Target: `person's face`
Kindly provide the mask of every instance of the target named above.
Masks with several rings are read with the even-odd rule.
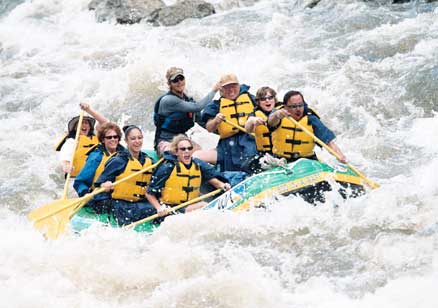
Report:
[[[238,97],[240,90],[240,85],[237,83],[231,83],[233,84],[228,84],[224,86],[221,88],[222,94],[223,97],[227,99],[234,100]]]
[[[183,75],[179,75],[172,81],[168,81],[169,87],[171,91],[172,92],[176,93],[181,94],[184,92],[186,83],[185,82],[185,78]]]
[[[191,143],[189,141],[185,140],[182,141],[178,143],[177,148],[176,155],[179,161],[187,165],[190,164],[192,156],[193,151],[193,147]]]
[[[262,97],[258,99],[260,100],[258,102],[261,109],[266,112],[271,112],[273,109],[275,105],[275,97],[270,91],[266,91],[268,92]]]
[[[106,131],[103,138],[104,138],[103,142],[105,147],[108,152],[113,153],[116,151],[117,146],[119,143],[119,137],[114,129],[110,129]]]
[[[85,120],[82,121],[82,122],[80,134],[83,135],[88,135],[90,131],[91,127],[89,121]]]
[[[143,138],[142,132],[138,129],[135,128],[130,130],[128,135],[125,141],[126,141],[128,149],[130,152],[136,154],[140,152],[142,148]]]
[[[288,101],[284,103],[284,107],[295,120],[298,121],[303,117],[304,113],[304,102],[300,95],[296,95],[291,97],[290,97]]]

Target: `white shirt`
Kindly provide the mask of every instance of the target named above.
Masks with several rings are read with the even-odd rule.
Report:
[[[75,147],[75,139],[73,138],[67,138],[65,142],[58,153],[59,160],[62,162],[65,161],[71,162],[71,160]]]

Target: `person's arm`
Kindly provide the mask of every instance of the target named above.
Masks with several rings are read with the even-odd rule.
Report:
[[[339,158],[337,158],[340,162],[345,163],[343,164],[347,163],[347,159],[345,155],[344,155],[340,149],[332,139],[327,145],[334,151],[339,155]]]
[[[225,191],[229,191],[227,190],[231,189],[231,185],[229,183],[225,183],[221,181],[216,178],[211,178],[213,179],[208,180],[209,185],[210,184],[217,189],[223,189]]]
[[[71,161],[72,155],[75,149],[75,139],[71,138],[67,138],[65,142],[61,148],[58,155],[60,160],[63,172],[68,173],[72,172],[73,170],[72,162]]]
[[[225,117],[226,116],[221,113],[217,113],[215,117],[209,119],[206,124],[205,128],[206,128],[208,132],[216,132],[218,127],[225,118]]]
[[[95,151],[89,154],[89,155],[83,168],[80,172],[76,177],[73,186],[76,191],[80,197],[84,196],[85,194],[89,192],[91,185],[92,187],[94,177],[97,169],[102,159],[103,153]]]
[[[164,206],[162,206],[157,197],[153,194],[146,192],[145,195],[146,198],[151,205],[156,209],[157,213],[160,216],[164,216],[166,213],[167,215],[167,208]]]
[[[93,117],[98,123],[96,126],[96,128],[98,128],[102,125],[107,122],[109,122],[110,121],[101,114],[92,108],[90,104],[85,102],[81,102],[80,104],[80,108],[85,111]]]
[[[186,101],[174,95],[167,95],[162,98],[160,104],[159,110],[159,114],[166,115],[171,112],[199,112],[205,108],[208,103],[212,101],[216,93],[220,89],[220,84],[218,81],[213,87],[211,91],[202,99],[198,102],[193,100],[189,101]]]
[[[103,171],[96,181],[94,183],[96,187],[103,187],[108,191],[113,189],[113,183],[116,177],[122,173],[125,169],[127,164],[127,160],[119,156],[116,156],[109,159],[106,163]]]
[[[190,101],[186,101],[183,99],[174,95],[166,95],[161,99],[159,109],[159,114],[165,116],[173,112],[199,112],[214,98],[215,92],[211,91],[205,98],[198,102],[192,100]]]
[[[320,119],[313,115],[310,115],[309,117],[315,136],[319,138],[320,140],[326,144],[334,151],[339,155],[339,159],[338,160],[343,163],[347,163],[347,159],[346,157],[339,148],[334,141],[336,137],[334,133],[324,125],[324,124]]]
[[[206,181],[214,187],[216,188],[220,188],[226,190],[230,190],[231,186],[228,182],[228,180],[218,171],[211,165],[199,159],[194,158],[193,160],[200,168],[202,176],[202,179]]]
[[[260,125],[265,125],[266,123],[263,119],[255,116],[249,116],[245,125],[245,129],[247,133],[252,133],[254,132],[256,127]]]
[[[173,169],[174,163],[166,162],[159,165],[153,172],[150,183],[148,184],[148,188],[145,194],[146,198],[157,211],[160,216],[167,214],[166,207],[161,205],[159,198],[161,196],[161,192],[163,188]]]
[[[283,118],[289,115],[288,111],[284,109],[279,109],[281,110],[274,111],[269,115],[267,123],[269,127],[274,128],[278,126]]]

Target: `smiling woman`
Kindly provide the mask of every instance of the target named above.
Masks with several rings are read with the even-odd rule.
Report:
[[[125,134],[125,141],[127,145],[127,149],[119,152],[117,156],[110,158],[106,164],[102,173],[96,181],[95,186],[100,186],[106,190],[107,194],[102,194],[105,199],[111,201],[111,211],[119,225],[125,225],[155,214],[157,210],[145,199],[145,192],[151,178],[151,170],[133,177],[119,185],[115,186],[113,183],[131,175],[139,170],[152,166],[152,160],[148,155],[141,151],[143,143],[143,134],[140,128],[134,125],[129,125],[122,128]],[[105,136],[110,136],[112,133],[107,132]],[[111,136],[111,143],[115,139]]]
[[[70,174],[73,177],[77,176],[85,164],[86,157],[86,153],[90,151],[91,148],[98,144],[98,139],[94,133],[94,127],[97,119],[98,123],[97,128],[108,121],[105,117],[95,110],[87,103],[80,103],[80,108],[90,114],[92,117],[85,116],[81,124],[80,134],[77,147],[75,143],[75,134],[79,121],[79,116],[72,118],[68,124],[68,132],[55,147],[55,150],[59,152],[59,158],[61,162],[63,171]],[[75,152],[73,162],[72,157],[73,152]]]
[[[169,89],[168,93],[160,96],[155,104],[153,118],[156,129],[154,141],[154,146],[158,154],[161,156],[163,152],[169,150],[169,146],[172,138],[179,134],[185,134],[188,130],[194,126],[195,120],[195,114],[201,111],[214,97],[219,88],[219,83],[215,84],[210,92],[202,99],[198,102],[185,94],[186,80],[183,69],[176,67],[170,67],[166,73],[166,78]]]
[[[198,197],[201,193],[201,187],[203,183],[207,183],[216,188],[221,188],[225,190],[230,189],[230,185],[227,180],[210,165],[197,158],[192,157],[194,146],[192,140],[184,135],[180,134],[173,139],[170,145],[171,153],[166,151],[164,156],[165,162],[158,166],[154,171],[146,196],[149,201],[157,210],[160,216],[164,216],[168,213],[167,206],[174,207]],[[208,203],[201,201],[180,209],[177,211],[182,213],[192,211],[203,207]]]
[[[118,125],[111,122],[107,122],[98,128],[98,138],[100,143],[94,146],[86,153],[87,157],[85,165],[75,179],[73,187],[74,187],[80,197],[81,197],[90,192],[95,188],[95,182],[103,171],[106,162],[118,152],[124,151],[124,147],[119,144],[122,134]],[[98,194],[88,204],[97,213],[109,213],[111,208],[111,204],[110,200],[106,194]]]

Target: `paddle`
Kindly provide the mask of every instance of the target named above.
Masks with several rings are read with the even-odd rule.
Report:
[[[88,194],[80,198],[58,200],[42,206],[30,212],[28,216],[28,219],[33,222],[34,227],[45,234],[46,238],[51,239],[56,239],[60,234],[64,232],[65,228],[72,216],[72,210],[75,214],[96,195],[105,191],[105,188],[99,188]],[[138,175],[156,167],[163,161],[162,157],[158,162],[117,181],[113,183],[114,186],[124,182]]]
[[[288,117],[293,123],[299,127],[307,134],[313,138],[316,142],[339,160],[341,156],[337,153],[311,132],[305,127],[297,121],[293,118],[293,117],[289,116]],[[358,170],[350,164],[347,161],[346,165],[351,169],[369,185],[372,189],[378,188],[381,186],[367,178]]]
[[[79,138],[84,115],[84,110],[82,110],[78,121],[77,126],[75,137],[75,144],[70,161],[70,166],[73,167],[73,163],[78,145]],[[71,177],[71,173],[70,171],[67,175],[64,186],[63,195],[61,199],[65,200],[67,198],[69,183]]]
[[[253,133],[248,133],[245,128],[242,127],[226,119],[223,120],[223,121],[228,124],[232,126],[245,133],[249,134],[254,137],[255,137],[255,134]]]
[[[172,212],[174,212],[179,209],[203,200],[207,198],[208,197],[213,196],[224,190],[221,188],[215,190],[211,192],[193,199],[174,207],[171,208],[167,211]],[[128,229],[134,228],[138,225],[142,224],[143,223],[148,222],[161,216],[158,215],[160,214],[155,214],[150,216],[143,219],[137,221],[125,226],[124,228],[130,228]]]

